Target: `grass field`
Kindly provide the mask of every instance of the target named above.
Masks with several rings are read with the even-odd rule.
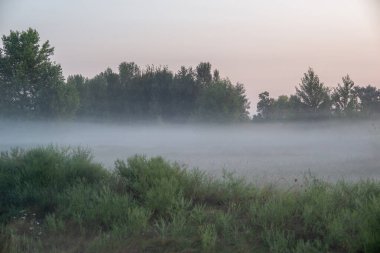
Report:
[[[293,187],[280,187],[270,184],[258,187],[225,172],[224,178],[213,178],[198,170],[188,170],[158,157],[149,159],[138,155],[125,161],[116,161],[114,171],[109,171],[93,161],[89,152],[81,149],[63,149],[50,146],[23,151],[15,149],[0,155],[0,252],[230,252],[380,252],[380,182],[372,181],[327,183],[308,176]]]

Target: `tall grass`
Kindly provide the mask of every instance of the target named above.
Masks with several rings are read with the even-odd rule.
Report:
[[[113,171],[108,171],[93,161],[89,152],[81,149],[63,149],[51,146],[25,150],[16,149],[0,154],[0,252],[370,252],[380,252],[380,182],[368,180],[355,183],[339,182],[332,184],[315,179],[307,180],[303,187],[286,189],[270,185],[257,187],[227,173],[221,178],[212,178],[198,170],[188,170],[157,157],[149,159],[143,156],[136,156],[125,161],[117,160]]]

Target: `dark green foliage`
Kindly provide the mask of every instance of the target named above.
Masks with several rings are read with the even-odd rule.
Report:
[[[365,87],[355,87],[355,90],[358,97],[361,103],[360,104],[360,109],[364,115],[370,116],[376,114],[380,114],[380,89],[375,89],[377,88],[369,85]]]
[[[200,85],[205,86],[211,83],[212,79],[211,68],[211,64],[207,62],[201,62],[196,68],[196,74],[197,82],[201,83],[200,84]]]
[[[12,210],[28,208],[37,209],[42,213],[46,213],[54,210],[57,205],[57,193],[81,181],[90,184],[97,184],[107,177],[108,175],[101,166],[92,162],[91,157],[88,151],[78,149],[77,151],[69,150],[60,150],[51,146],[46,148],[38,148],[27,151],[15,149],[9,152],[1,153],[0,160],[0,219],[4,220],[13,214]]]
[[[227,80],[220,79],[218,71],[214,72],[218,75],[214,79],[206,78],[201,82],[191,68],[182,67],[175,75],[165,67],[148,66],[145,70],[141,71],[139,67],[133,63],[122,63],[119,67],[119,74],[114,73],[109,69],[92,79],[86,80],[80,76],[69,77],[67,82],[76,85],[80,95],[81,104],[79,110],[80,116],[107,118],[114,118],[131,120],[142,119],[173,121],[239,121],[248,119],[248,112],[249,104],[242,84],[233,85]],[[211,68],[210,64],[203,63],[199,65],[205,64]]]
[[[51,60],[54,50],[47,41],[41,44],[38,32],[29,28],[26,32],[11,31],[9,35],[2,36],[3,46],[0,50],[0,117],[38,118],[59,118],[63,119],[82,118],[133,121],[133,120],[183,122],[203,121],[208,122],[236,122],[248,120],[250,104],[247,98],[243,84],[233,84],[226,78],[222,78],[218,70],[213,68],[209,62],[201,62],[195,69],[183,67],[175,74],[166,67],[147,66],[144,70],[133,62],[124,62],[119,65],[118,74],[109,68],[89,80],[80,75],[69,76],[65,83],[60,66]],[[296,88],[296,94],[288,96],[283,95],[275,99],[270,97],[268,92],[260,93],[257,105],[257,114],[252,119],[257,120],[286,120],[355,117],[380,117],[380,90],[372,86],[362,87],[356,86],[348,75],[342,78],[344,84],[338,84],[330,96],[330,90],[319,79],[311,67]]]
[[[296,94],[299,98],[306,111],[309,112],[312,117],[315,115],[321,115],[329,111],[330,106],[330,102],[329,89],[322,84],[319,79],[311,67],[301,80],[301,84],[299,84],[299,87],[296,87]]]
[[[120,80],[121,84],[125,85],[133,79],[139,76],[141,72],[139,67],[133,62],[129,63],[124,62],[119,65],[119,72]]]
[[[257,110],[258,114],[253,116],[253,120],[259,121],[268,120],[301,120],[335,118],[370,118],[379,117],[380,113],[380,90],[373,86],[361,87],[355,85],[348,75],[342,78],[343,84],[338,84],[338,87],[334,88],[330,96],[330,90],[319,81],[318,75],[310,68],[301,80],[301,84],[296,89],[296,94],[289,97],[285,95],[280,96],[276,99],[270,97],[267,91],[259,94],[259,101],[257,104]]]
[[[245,91],[243,86],[239,84],[235,86],[231,84],[228,80],[222,80],[220,81],[214,81],[208,85],[201,88],[201,92],[196,101],[196,105],[197,109],[193,115],[195,119],[203,121],[234,122],[244,121],[248,119],[248,115],[249,103],[245,95]]]
[[[233,85],[227,80],[221,79],[219,71],[215,69],[213,77],[210,63],[203,62],[198,65],[195,72],[190,68],[181,67],[180,71],[175,75],[165,67],[148,66],[145,70],[141,70],[134,62],[128,63],[124,62],[119,65],[119,73],[114,72],[109,68],[89,80],[80,75],[68,76],[66,84],[62,75],[61,67],[50,59],[54,52],[54,48],[47,41],[41,45],[39,35],[36,30],[29,29],[27,31],[17,32],[11,31],[9,36],[2,36],[3,47],[0,51],[0,116],[30,118],[66,118],[83,117],[101,119],[167,121],[196,121],[200,120],[213,121],[239,121],[247,119],[249,104],[246,98],[244,89],[242,84]]]
[[[376,181],[363,181],[355,183],[339,182],[335,184],[326,183],[313,178],[305,178],[301,185],[290,186],[290,189],[267,185],[257,187],[227,173],[221,178],[215,179],[198,170],[186,170],[161,158],[131,157],[127,162],[117,161],[114,172],[109,172],[91,160],[88,152],[82,150],[62,149],[48,147],[24,151],[16,150],[0,155],[1,224],[0,231],[0,252],[110,252],[218,252],[362,252],[379,253],[380,229],[380,184]]]
[[[77,103],[71,96],[76,96],[75,90],[69,87],[65,87],[61,66],[57,64],[50,59],[54,52],[54,48],[50,46],[49,41],[45,41],[41,46],[38,31],[29,28],[27,31],[20,32],[16,31],[11,31],[9,35],[2,37],[3,47],[0,51],[0,115],[11,117],[19,116],[26,117],[55,117],[68,114],[75,112]]]
[[[178,121],[182,122],[189,121],[222,121],[227,122],[248,120],[249,103],[246,97],[244,88],[242,84],[233,85],[229,80],[220,78],[218,70],[215,74],[215,79],[211,75],[211,64],[202,62],[197,68],[197,74],[190,68],[182,67],[175,75],[165,67],[148,66],[144,71],[133,63],[122,63],[119,67],[119,74],[114,73],[109,69],[92,79],[86,80],[78,76],[69,77],[67,81],[78,86],[81,104],[79,112],[80,116],[133,120],[147,119],[151,120]]]
[[[356,91],[355,90],[355,85],[348,75],[342,78],[343,84],[344,85],[338,84],[338,87],[334,89],[334,91],[332,95],[332,100],[334,104],[336,110],[338,114],[340,114],[343,116],[353,115],[354,113],[358,111],[359,107],[358,100],[358,95]]]
[[[187,68],[182,66],[178,72],[174,76],[172,91],[173,95],[173,107],[172,113],[173,117],[181,121],[185,121],[191,117],[196,107],[196,100],[200,92],[200,88],[199,84],[195,81],[196,75],[192,68]]]
[[[281,95],[276,99],[270,97],[268,92],[264,92],[259,95],[259,101],[257,105],[257,109],[258,113],[254,118],[254,120],[291,120],[302,119],[309,116],[305,109],[305,105],[302,104],[301,100],[298,96],[292,95],[289,97],[285,95]]]
[[[259,102],[257,103],[257,107],[258,117],[262,119],[270,119],[272,114],[273,108],[274,99],[269,97],[269,92],[265,91],[265,92],[259,94]]]
[[[129,159],[127,164],[119,160],[116,163],[116,172],[124,181],[127,192],[137,201],[142,205],[153,211],[159,215],[169,215],[169,213],[177,208],[178,200],[181,199],[183,192],[181,180],[185,173],[176,165],[171,165],[160,157],[151,159],[149,160],[141,156],[136,156]]]

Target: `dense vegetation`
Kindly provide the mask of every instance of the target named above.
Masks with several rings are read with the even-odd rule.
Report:
[[[175,164],[169,163],[158,157],[149,159],[139,156],[131,158],[126,162],[116,161],[114,171],[107,171],[100,165],[91,161],[90,153],[82,150],[62,149],[47,147],[24,151],[15,149],[0,155],[0,252],[230,252],[380,252],[380,183],[375,181],[365,181],[354,183],[341,182],[330,184],[308,177],[299,184],[283,188],[268,185],[257,187],[227,174],[222,179],[214,179],[196,170],[187,170]]]
[[[124,62],[119,65],[119,70],[116,74],[110,68],[90,79],[85,78],[80,75],[69,76],[65,83],[61,67],[50,59],[54,51],[48,41],[40,45],[37,31],[30,29],[23,32],[11,31],[10,35],[2,37],[3,47],[0,51],[0,116],[30,118],[70,118],[75,117],[88,118],[138,120],[195,121],[240,121],[247,120],[249,104],[242,84],[233,85],[228,79],[221,78],[217,69],[212,72],[211,63],[200,63],[195,69],[183,67],[174,74],[165,67],[148,66],[143,70],[133,62],[129,63]]]
[[[280,96],[276,99],[270,97],[267,91],[259,94],[259,100],[257,107],[258,114],[254,116],[254,120],[283,120],[306,119],[337,118],[368,118],[379,117],[380,113],[380,90],[370,85],[363,87],[358,86],[350,79],[349,75],[342,78],[342,84],[338,84],[338,87],[330,89],[320,82],[318,75],[315,74],[314,70],[310,68],[301,80],[301,84],[296,89],[296,94],[289,97],[285,95]]]
[[[0,50],[0,117],[37,118],[80,118],[124,120],[177,121],[183,122],[196,121],[236,122],[250,120],[248,111],[250,104],[246,96],[244,86],[238,82],[235,86],[228,78],[221,78],[218,70],[213,71],[210,63],[202,62],[194,69],[190,67],[182,67],[175,73],[164,67],[149,66],[142,68],[131,62],[124,62],[119,65],[118,72],[113,72],[110,68],[90,79],[77,75],[69,76],[65,82],[62,72],[61,66],[51,60],[54,50],[47,41],[41,44],[38,32],[32,29],[23,32],[13,31],[2,37],[3,46]],[[377,117],[380,112],[380,90],[372,86],[361,87],[354,84],[348,75],[343,78],[343,83],[331,90],[322,83],[312,69],[308,69],[296,90],[296,94],[289,96],[283,95],[275,99],[270,97],[267,91],[260,94],[257,110],[254,120],[286,120],[318,118],[367,117]]]

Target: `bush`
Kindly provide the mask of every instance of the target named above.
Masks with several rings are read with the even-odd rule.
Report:
[[[88,151],[81,149],[62,149],[51,146],[26,150],[14,149],[9,152],[3,152],[0,156],[0,220],[8,219],[10,215],[21,208],[34,208],[41,214],[53,212],[57,205],[57,198],[60,192],[67,188],[80,182],[85,182],[91,184],[97,184],[104,181],[110,174],[98,164],[92,162],[90,154]]]
[[[135,156],[127,160],[127,164],[119,159],[116,163],[116,173],[125,180],[125,184],[127,191],[132,197],[142,205],[151,210],[158,215],[168,215],[176,208],[183,195],[183,188],[181,184],[182,179],[185,175],[184,171],[181,170],[179,166],[170,164],[159,157],[148,159],[143,156]]]
[[[73,220],[78,225],[97,229],[98,227],[104,230],[109,230],[113,228],[120,228],[120,226],[124,226],[126,231],[133,233],[139,232],[147,226],[150,215],[150,210],[138,206],[133,202],[129,196],[125,194],[121,195],[114,192],[106,185],[95,185],[78,184],[66,190],[59,202],[59,214],[67,220]]]
[[[356,252],[375,253],[380,252],[380,183],[376,181],[363,181],[355,183],[340,182],[333,184],[307,178],[302,187],[286,189],[271,185],[257,187],[227,173],[221,178],[212,178],[199,170],[189,171],[158,157],[149,159],[143,156],[135,156],[125,162],[117,160],[114,172],[109,172],[98,164],[92,162],[89,152],[79,149],[59,149],[51,146],[27,151],[16,149],[0,155],[0,252],[71,252],[159,252]]]

